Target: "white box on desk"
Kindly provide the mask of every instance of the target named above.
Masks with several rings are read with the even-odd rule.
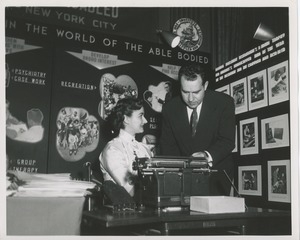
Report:
[[[223,196],[191,196],[190,199],[190,210],[208,213],[224,213],[241,212],[245,212],[245,202],[244,198],[233,197]]]

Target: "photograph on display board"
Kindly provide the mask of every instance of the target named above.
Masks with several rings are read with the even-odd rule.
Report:
[[[224,86],[216,89],[214,90],[220,92],[230,95],[230,90],[229,85],[226,85]]]
[[[246,78],[244,78],[230,84],[230,93],[233,98],[234,98],[235,106],[235,114],[237,114],[245,112],[248,110],[248,100],[247,93]]]
[[[261,133],[262,145],[262,149],[276,148],[289,146],[289,127],[288,114],[283,114],[285,115],[281,115],[261,120],[261,127],[262,135]]]
[[[267,106],[268,102],[267,93],[267,78],[266,69],[262,71],[258,72],[247,77],[248,81],[248,92],[249,106],[249,110],[253,110],[259,108]]]
[[[240,121],[240,154],[242,155],[253,154],[257,154],[258,152],[258,128],[257,117],[253,117],[255,118],[252,118]]]
[[[290,203],[291,201],[290,170],[290,160],[278,160],[274,161],[268,161],[268,201],[283,202]]]
[[[239,166],[238,169],[238,189],[240,194],[245,195],[252,195],[261,196],[262,194],[262,184],[261,167],[260,165],[257,165],[253,166]]]
[[[269,105],[275,104],[278,103],[289,100],[289,82],[288,65],[288,61],[287,61],[280,63],[269,68],[268,69],[268,79],[269,99]]]

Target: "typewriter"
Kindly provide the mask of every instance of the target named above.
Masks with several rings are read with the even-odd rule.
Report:
[[[135,193],[138,197],[140,204],[147,206],[157,207],[158,209],[166,207],[189,207],[190,203],[190,196],[205,196],[209,195],[209,178],[210,174],[216,171],[209,168],[207,158],[186,157],[160,156],[150,158],[137,158],[132,168],[138,172],[138,179]]]

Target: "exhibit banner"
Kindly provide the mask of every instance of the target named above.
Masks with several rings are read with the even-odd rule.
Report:
[[[42,22],[46,24],[51,24],[60,26],[71,27],[78,29],[84,29],[96,32],[101,32],[111,34],[117,34],[121,36],[136,35],[136,28],[141,30],[144,32],[139,32],[140,35],[145,36],[151,40],[155,41],[157,38],[155,26],[158,24],[152,24],[158,21],[159,11],[159,7],[151,8],[145,8],[107,7],[32,7],[7,7],[5,12],[7,16],[18,17],[22,16],[22,19],[26,20]]]
[[[29,88],[22,88],[21,95],[28,96],[19,98],[20,94],[9,89],[7,109],[12,110],[12,114],[31,110],[31,106],[35,109],[36,115],[41,115],[44,133],[42,140],[44,145],[33,151],[28,152],[28,156],[22,158],[43,161],[44,169],[39,172],[70,172],[74,178],[86,179],[90,164],[99,167],[98,158],[103,148],[112,136],[107,118],[113,108],[120,99],[128,97],[140,98],[144,101],[145,115],[148,122],[144,127],[144,133],[137,136],[137,140],[147,143],[154,153],[159,153],[158,145],[160,132],[162,107],[173,97],[179,94],[178,72],[181,66],[191,63],[200,64],[211,72],[211,63],[209,54],[201,52],[186,52],[178,48],[174,49],[164,44],[157,44],[124,37],[44,22],[40,22],[35,19],[21,19],[17,17],[7,17],[6,45],[8,74],[12,75],[9,80],[16,79],[14,83],[23,84]],[[38,72],[38,86],[45,86],[42,90],[37,90],[27,81],[34,81],[26,77],[27,72]],[[18,98],[22,105],[29,106],[19,111],[13,109]],[[23,116],[22,121],[24,127],[30,128]],[[15,154],[17,145],[12,145],[11,153]],[[30,98],[36,103],[37,107],[33,107]],[[44,153],[36,156],[35,151]],[[17,79],[13,74],[18,74]]]

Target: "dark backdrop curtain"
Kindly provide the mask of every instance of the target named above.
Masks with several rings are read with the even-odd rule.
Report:
[[[216,68],[217,67],[230,60],[236,57],[241,53],[242,49],[246,49],[250,42],[252,37],[253,31],[252,27],[253,23],[251,18],[245,17],[245,10],[240,8],[215,8],[212,15],[213,17],[212,23],[213,28],[212,35],[213,33],[214,44],[212,45],[215,58],[214,64]]]
[[[272,8],[214,8],[212,11],[212,38],[213,42],[212,46],[213,62],[215,68],[263,43],[262,41],[253,39],[254,34],[260,22],[263,23],[269,27],[277,35],[284,33],[288,34],[289,25],[288,24],[288,8]]]

